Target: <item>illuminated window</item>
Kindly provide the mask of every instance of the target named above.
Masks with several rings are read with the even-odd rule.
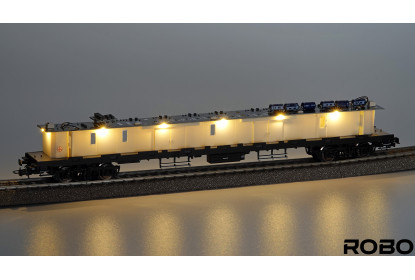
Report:
[[[127,142],[127,140],[128,134],[126,133],[128,133],[127,130],[123,130],[122,137],[122,142]]]
[[[96,144],[96,133],[91,133],[91,144]]]
[[[211,124],[210,135],[215,135],[215,124]]]

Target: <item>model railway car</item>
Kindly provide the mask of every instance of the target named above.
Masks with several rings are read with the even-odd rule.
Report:
[[[292,103],[271,105],[267,108],[256,108],[234,111],[220,111],[199,114],[195,113],[173,116],[162,116],[146,118],[138,118],[118,119],[111,115],[94,114],[91,122],[53,124],[49,123],[37,126],[42,130],[43,150],[36,152],[27,152],[19,162],[22,167],[13,172],[21,176],[34,174],[51,175],[58,181],[104,179],[116,176],[120,168],[117,164],[141,162],[142,160],[159,159],[160,167],[190,165],[190,159],[206,155],[208,163],[233,162],[243,160],[248,153],[257,152],[259,160],[277,158],[281,155],[285,156],[288,148],[304,147],[315,160],[328,161],[369,155],[377,148],[387,148],[395,146],[399,139],[374,127],[375,111],[381,108],[364,96],[351,101],[321,102],[317,109],[315,102]],[[185,157],[185,161],[175,160]]]

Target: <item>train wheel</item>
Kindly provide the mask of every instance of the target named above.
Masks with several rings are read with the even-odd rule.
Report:
[[[334,161],[336,158],[337,153],[336,149],[335,149],[331,147],[325,147],[323,148],[322,148],[320,156],[321,157],[321,161]]]
[[[103,180],[108,180],[116,176],[115,171],[115,166],[114,166],[110,163],[108,164],[101,164],[99,167],[99,172],[98,179]]]
[[[321,147],[312,147],[314,148],[310,148],[309,151],[310,153],[308,154],[312,155],[313,159],[316,161],[322,161],[321,156]]]
[[[68,167],[61,167],[63,168],[59,168],[59,170],[54,174],[53,179],[58,182],[63,183],[67,183],[72,181],[73,179],[70,168]]]
[[[364,157],[368,156],[374,152],[374,149],[370,143],[359,143],[358,148],[358,156],[360,157]]]
[[[321,161],[321,157],[319,153],[315,152],[314,153],[313,151],[312,156],[315,161]]]

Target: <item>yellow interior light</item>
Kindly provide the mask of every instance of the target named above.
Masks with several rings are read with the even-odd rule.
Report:
[[[40,132],[45,132],[45,129],[43,128],[39,129],[42,131]]]
[[[165,129],[169,127],[170,126],[166,123],[161,123],[158,127],[158,128]]]
[[[227,126],[228,120],[224,118],[221,119],[216,122],[216,123],[219,128],[223,128]]]
[[[96,131],[97,135],[101,137],[104,137],[108,135],[108,129],[106,127],[102,127]]]
[[[329,116],[330,120],[334,120],[334,121],[339,119],[340,115],[340,112],[336,110],[336,111],[329,113]]]
[[[286,119],[286,116],[282,114],[280,114],[276,116],[276,120],[282,120]]]

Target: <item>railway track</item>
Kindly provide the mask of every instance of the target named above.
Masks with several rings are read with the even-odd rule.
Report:
[[[122,182],[138,181],[156,179],[165,179],[183,177],[188,177],[235,173],[243,173],[261,170],[272,170],[318,166],[338,165],[359,162],[369,161],[408,156],[415,156],[415,145],[409,147],[397,148],[385,150],[378,150],[372,156],[329,162],[316,162],[311,158],[290,159],[269,161],[252,162],[248,162],[232,164],[223,164],[204,166],[199,166],[180,168],[176,168],[123,172],[119,173],[118,178],[107,180],[85,181],[80,181],[65,183],[57,183],[53,182],[51,177],[10,180],[0,180],[0,190],[7,190],[31,188],[49,187],[60,186],[95,185]]]
[[[52,182],[52,178],[50,177],[45,177],[43,178],[38,178],[20,179],[16,179],[0,180],[0,187],[8,186],[25,185],[35,185],[47,183]]]

